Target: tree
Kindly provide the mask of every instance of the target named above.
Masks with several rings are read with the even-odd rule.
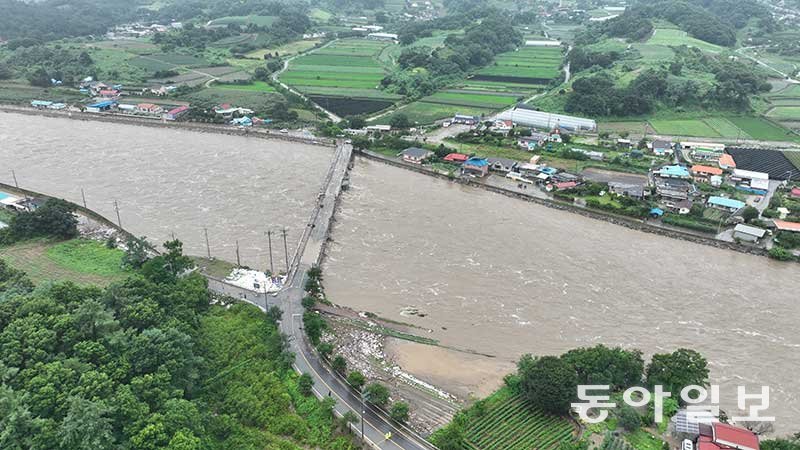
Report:
[[[333,351],[333,345],[330,343],[324,342],[322,342],[316,346],[317,350],[323,357],[327,359],[332,353]]]
[[[315,345],[319,344],[323,332],[327,326],[325,321],[317,312],[307,311],[303,315],[303,323],[305,331],[311,342]]]
[[[60,432],[62,448],[73,450],[97,450],[117,448],[113,435],[112,421],[107,417],[108,408],[101,403],[91,401],[81,398],[73,398],[70,403],[69,410],[62,423]]]
[[[665,392],[671,392],[673,397],[677,396],[684,387],[691,385],[706,386],[709,372],[706,359],[696,351],[682,348],[670,354],[654,354],[646,372],[646,381],[649,386],[653,387],[657,385],[663,386]]]
[[[312,390],[314,383],[313,378],[307,373],[303,373],[298,379],[298,389],[301,394],[305,396],[309,396],[312,394]]]
[[[337,355],[331,362],[332,369],[336,372],[340,374],[344,374],[346,370],[347,366],[347,362],[345,358],[341,355]]]
[[[452,421],[449,425],[434,433],[431,437],[431,441],[437,446],[439,450],[462,450],[464,447],[464,433],[462,427],[458,424]]]
[[[131,235],[126,241],[126,250],[123,259],[123,265],[134,269],[138,269],[146,262],[149,257],[148,250],[149,252],[149,246],[144,236],[137,238]]]
[[[40,236],[49,236],[62,239],[72,238],[78,236],[77,219],[74,214],[75,206],[61,199],[48,199],[45,203],[33,211],[26,211],[14,216],[9,227],[11,235],[17,239],[23,239]]]
[[[518,373],[520,377],[520,387],[525,398],[534,405],[548,412],[556,414],[566,414],[570,408],[570,404],[577,394],[578,378],[574,368],[568,363],[562,359],[554,356],[547,356],[534,358],[530,355],[524,355],[518,363]]]
[[[377,382],[369,383],[364,390],[364,394],[366,401],[376,406],[385,407],[388,403],[390,395],[389,389],[384,385]]]
[[[316,303],[316,299],[312,296],[305,296],[301,301],[301,305],[306,309],[313,309]]]
[[[390,411],[390,418],[395,421],[402,424],[408,421],[409,415],[409,406],[406,402],[399,401],[392,404]]]
[[[560,356],[575,369],[580,384],[593,384],[610,385],[613,390],[621,390],[637,384],[641,381],[644,368],[644,362],[640,351],[627,351],[618,347],[612,349],[601,344],[594,347],[573,349]]]
[[[742,211],[742,217],[745,221],[746,222],[751,222],[759,217],[759,210],[754,207],[750,206],[746,206]]]
[[[409,128],[412,124],[407,115],[403,113],[399,113],[392,116],[390,120],[390,125],[394,128],[402,129]]]
[[[626,431],[631,432],[635,431],[641,427],[642,422],[640,416],[634,408],[628,405],[623,405],[619,412],[619,423]]]
[[[356,390],[361,391],[366,381],[366,380],[363,374],[357,371],[352,371],[347,375],[347,380],[348,384]]]
[[[367,124],[366,120],[362,117],[358,116],[351,116],[347,118],[347,120],[349,128],[355,129],[359,129],[364,128]]]

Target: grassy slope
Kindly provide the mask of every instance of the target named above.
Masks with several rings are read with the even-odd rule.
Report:
[[[26,272],[35,283],[66,280],[73,281],[79,284],[92,284],[105,285],[122,279],[130,273],[121,267],[123,252],[119,250],[106,248],[104,244],[95,241],[76,239],[68,241],[58,242],[41,239],[36,239],[17,243],[13,245],[0,248],[0,258],[6,259],[13,266]]]

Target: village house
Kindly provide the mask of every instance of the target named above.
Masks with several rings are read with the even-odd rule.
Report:
[[[158,115],[162,113],[163,109],[162,107],[152,103],[141,103],[136,106],[136,111],[143,114],[154,115]]]
[[[463,163],[462,170],[462,174],[475,176],[482,177],[488,175],[489,167],[489,163],[487,159],[483,158],[476,157],[472,157]]]
[[[733,238],[742,241],[748,242],[755,243],[764,237],[767,231],[761,228],[751,226],[744,224],[737,224],[734,230],[733,234]]]
[[[106,100],[108,101],[99,102],[87,105],[86,107],[86,111],[92,113],[96,113],[107,112],[116,106],[116,102],[112,100]]]
[[[411,147],[402,151],[400,154],[402,157],[403,161],[415,164],[422,164],[425,160],[429,158],[434,154],[432,151],[416,147]]]
[[[510,120],[504,120],[498,119],[494,121],[494,122],[491,128],[492,131],[495,132],[506,134],[513,129],[513,122]]]
[[[391,132],[392,128],[391,125],[370,125],[365,128],[367,132],[384,133],[386,133]]]
[[[637,184],[617,182],[613,182],[608,182],[609,191],[614,194],[619,195],[640,199],[644,198],[644,184]]]
[[[792,222],[781,220],[777,220],[773,219],[772,221],[775,227],[778,231],[795,232],[800,233],[800,223]]]
[[[740,210],[747,205],[743,202],[737,200],[729,198],[716,196],[711,196],[707,201],[707,205],[710,207],[734,213]]]
[[[518,146],[529,151],[532,151],[541,146],[549,140],[550,136],[546,133],[532,132],[530,136],[527,136],[518,138],[517,143]]]
[[[171,109],[162,116],[167,120],[175,120],[189,111],[189,107],[184,105]]]
[[[695,194],[696,190],[693,184],[688,181],[683,179],[667,178],[656,178],[655,180],[656,193],[661,197],[667,200],[672,200],[677,201],[689,199],[690,195]]]
[[[687,180],[691,178],[690,172],[686,167],[678,165],[669,165],[667,166],[663,166],[654,172],[654,174],[662,178],[680,179]]]
[[[700,182],[709,182],[712,176],[721,176],[723,173],[722,169],[714,167],[702,165],[695,165],[691,167],[691,173],[695,181]]]
[[[616,142],[617,143],[617,147],[623,149],[629,149],[632,147],[632,143],[630,139],[619,138]]]
[[[696,441],[695,450],[760,450],[760,445],[758,436],[749,430],[724,423],[718,422],[707,424],[699,424],[699,434]]]
[[[652,144],[652,150],[655,156],[671,156],[674,152],[674,145],[672,142],[663,140],[655,140]]]
[[[443,158],[444,161],[447,162],[455,164],[462,164],[469,159],[469,156],[464,154],[458,153],[450,153]]]
[[[716,162],[724,154],[725,146],[724,144],[701,142],[682,141],[681,144],[681,148],[689,153],[692,159],[698,161],[711,161]]]
[[[789,194],[791,198],[796,199],[800,199],[800,187],[793,187],[790,192]]]
[[[480,117],[467,115],[456,114],[450,122],[453,124],[459,124],[470,125],[470,126],[478,124],[480,121]]]
[[[728,171],[736,169],[736,164],[732,155],[725,153],[719,156],[718,164],[719,168],[723,170]]]
[[[504,158],[488,158],[487,161],[488,161],[490,170],[506,173],[510,172],[515,170],[518,165],[518,162],[510,159]]]

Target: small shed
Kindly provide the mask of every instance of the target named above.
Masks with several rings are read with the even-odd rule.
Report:
[[[766,232],[764,229],[743,224],[738,224],[734,229],[733,238],[736,239],[747,242],[757,242],[765,236]]]

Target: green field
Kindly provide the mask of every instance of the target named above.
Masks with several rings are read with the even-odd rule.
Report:
[[[800,119],[800,106],[777,106],[768,112],[768,116],[773,117],[777,119]]]
[[[783,153],[790,162],[799,170],[800,170],[800,151],[784,151]]]
[[[304,52],[311,49],[321,41],[317,39],[310,40],[301,40],[288,43],[283,45],[256,50],[247,54],[247,58],[257,58],[262,59],[266,53],[277,54],[280,56],[289,56]]]
[[[732,117],[729,120],[748,135],[754,139],[761,140],[786,141],[798,141],[799,136],[782,127],[762,118],[748,117]]]
[[[681,136],[712,137],[721,137],[721,135],[702,120],[700,119],[680,119],[676,120],[658,119],[650,119],[650,123],[657,133],[666,135]]]
[[[213,86],[218,89],[238,91],[268,92],[275,92],[275,88],[269,84],[263,81],[254,81],[247,84],[214,84]]]
[[[121,265],[123,252],[117,249],[109,249],[102,243],[96,241],[77,239],[68,241],[58,242],[40,239],[18,242],[12,246],[0,247],[0,258],[7,260],[15,267],[26,272],[34,282],[61,281],[69,280],[81,284],[95,284],[106,285],[114,281],[123,279],[128,273]]]
[[[288,70],[280,76],[280,80],[306,94],[315,96],[314,100],[338,114],[345,115],[376,112],[391,104],[386,102],[398,99],[397,95],[387,93],[379,89],[380,82],[385,76],[385,68],[378,59],[379,53],[390,43],[361,39],[342,39],[298,57],[290,62]],[[358,100],[362,100],[360,106]]]
[[[534,85],[547,84],[548,80],[556,78],[559,74],[562,56],[560,47],[548,47],[526,46],[517,50],[500,54],[496,56],[494,63],[478,71],[476,78],[483,81],[495,81]]]
[[[448,90],[438,92],[430,96],[423,98],[421,102],[464,106],[493,109],[499,109],[511,105],[517,101],[518,97],[511,95],[502,95],[487,93],[473,93],[460,91]]]
[[[719,52],[724,49],[720,46],[703,41],[689,36],[685,31],[674,29],[657,28],[652,36],[647,42],[647,44],[655,45],[676,46],[685,45],[698,48],[704,51],[715,52]]]
[[[749,136],[739,127],[728,119],[723,117],[714,117],[703,119],[703,121],[713,129],[721,136],[727,138],[748,138]]]
[[[396,114],[404,114],[413,122],[421,124],[429,124],[441,119],[451,118],[456,114],[460,114],[480,116],[487,115],[494,111],[486,108],[465,107],[463,106],[439,104],[416,101],[400,109],[395,113],[383,116],[369,124],[386,124],[390,123],[392,116]]]
[[[547,414],[533,408],[519,397],[511,393],[508,388],[503,388],[485,400],[486,412],[478,417],[471,417],[465,427],[464,433],[466,444],[464,450],[525,450],[536,449],[543,450],[555,448],[563,442],[568,442],[574,440],[574,426],[567,418]]]

